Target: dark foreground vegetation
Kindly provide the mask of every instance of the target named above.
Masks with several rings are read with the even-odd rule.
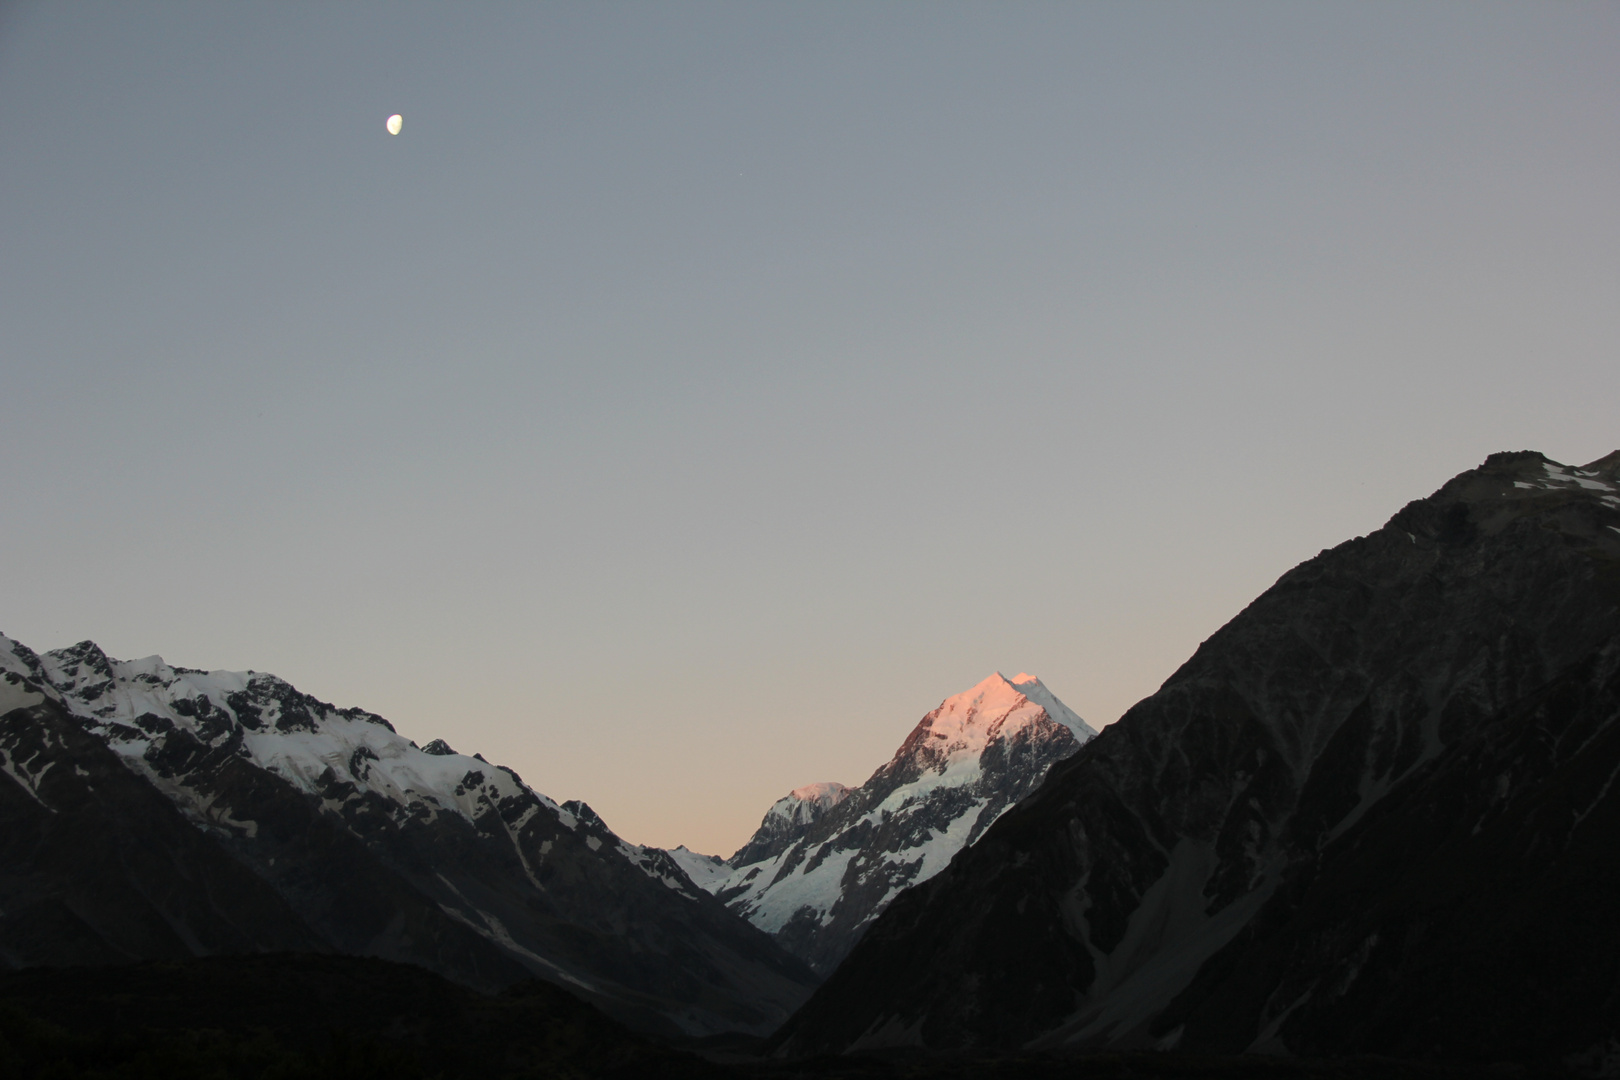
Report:
[[[465,989],[420,968],[377,960],[325,955],[269,955],[155,962],[119,967],[29,969],[0,975],[0,1075],[10,1080],[239,1080],[393,1080],[527,1077],[590,1080],[597,1078],[661,1077],[727,1080],[1004,1080],[1251,1077],[1257,1080],[1368,1080],[1373,1078],[1552,1077],[1571,1075],[1555,1064],[1454,1065],[1367,1059],[1328,1061],[1110,1053],[1078,1057],[855,1056],[780,1063],[752,1059],[747,1043],[671,1047],[630,1032],[591,1006],[549,983],[527,982],[493,997]]]
[[[492,996],[465,989],[421,968],[372,959],[328,955],[284,954],[150,962],[118,967],[31,969],[0,975],[0,1077],[263,1078],[345,1077],[349,1080],[480,1077],[704,1076],[702,1061],[634,1035],[584,1001],[548,983],[529,981]]]

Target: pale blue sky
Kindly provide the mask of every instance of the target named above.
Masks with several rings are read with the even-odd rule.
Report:
[[[406,734],[506,762],[553,798],[585,797],[628,839],[730,854],[776,796],[811,780],[863,781],[932,705],[995,671],[1030,670],[1094,725],[1113,721],[1286,568],[1388,517],[1496,449],[1535,448],[1577,464],[1620,447],[1620,4],[1495,5],[1462,4],[7,4],[0,15],[0,629],[41,650],[92,637],[117,656],[276,672],[324,699],[383,712]]]

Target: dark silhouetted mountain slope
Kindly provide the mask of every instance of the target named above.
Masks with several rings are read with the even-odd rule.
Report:
[[[1399,513],[1382,529],[1324,552],[1288,573],[1211,638],[1160,689],[1091,741],[935,878],[898,896],[834,974],[774,1039],[780,1054],[910,1045],[940,1048],[1177,1047],[1183,1050],[1360,1053],[1467,1058],[1562,1058],[1596,1067],[1620,1050],[1620,695],[1620,453],[1575,470],[1530,452],[1495,455]]]

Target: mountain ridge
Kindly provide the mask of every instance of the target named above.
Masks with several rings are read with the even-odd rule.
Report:
[[[1495,455],[1395,514],[1384,527],[1298,565],[1207,640],[1164,685],[1066,761],[941,874],[898,897],[840,967],[772,1039],[777,1054],[797,1055],[912,1045],[938,1050],[1126,1048],[1527,1059],[1549,1054],[1589,1061],[1620,1041],[1619,936],[1591,904],[1620,892],[1620,800],[1609,781],[1620,767],[1620,452],[1575,469],[1530,451]],[[1531,998],[1503,988],[1533,985]]]
[[[0,953],[9,966],[59,960],[53,949],[100,962],[269,949],[318,949],[415,963],[485,991],[534,975],[569,987],[635,1027],[666,1032],[769,1031],[809,991],[814,975],[696,886],[664,852],[624,843],[583,803],[559,804],[528,787],[513,770],[453,752],[441,739],[419,749],[378,715],[319,702],[272,675],[176,668],[155,657],[116,662],[89,641],[41,654],[6,638],[0,650],[0,829],[11,838],[0,874]],[[76,860],[65,834],[101,851],[96,831],[121,830],[131,850],[156,856],[120,871],[120,859]],[[87,880],[109,895],[160,898],[130,901],[138,926],[85,890]],[[268,912],[257,937],[232,907]],[[226,889],[216,895],[198,874]],[[168,803],[160,809],[142,788]]]
[[[911,730],[893,756],[856,789],[828,781],[797,788],[768,809],[757,832],[728,860],[677,849],[670,854],[694,880],[821,972],[832,971],[874,917],[904,888],[933,876],[1002,813],[1036,786],[1054,762],[1074,751],[1096,733],[1033,676],[1022,672],[1011,681],[998,672],[946,699]]]

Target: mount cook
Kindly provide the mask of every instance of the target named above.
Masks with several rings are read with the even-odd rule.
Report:
[[[730,860],[628,844],[582,802],[557,803],[525,785],[515,772],[434,740],[418,748],[378,715],[319,702],[270,674],[182,669],[155,657],[119,662],[90,642],[40,654],[0,634],[0,963],[7,967],[272,951],[331,951],[415,963],[470,986],[491,990],[530,975],[558,982],[643,1030],[701,1035],[730,1029],[766,1034],[781,1023],[899,891],[933,876],[1095,732],[1032,676],[990,677],[924,716],[893,757],[857,789],[829,782],[799,788],[773,806],[752,838]]]
[[[920,721],[891,759],[858,788],[823,782],[798,788],[773,805],[752,838],[726,861],[679,848],[669,853],[690,878],[823,974],[835,968],[874,919],[900,891],[937,875],[961,849],[975,842],[996,819],[1038,786],[1054,763],[1072,754],[1096,733],[1032,675],[1022,673],[1009,680],[998,673],[944,702]]]
[[[1586,1075],[1615,1075],[1620,1052],[1620,516],[1620,451],[1578,469],[1526,452],[1494,455],[1387,522],[1294,568],[1213,636],[1156,692],[1096,737],[1030,677],[991,678],[928,715],[892,759],[859,788],[811,784],[782,799],[730,860],[626,845],[583,803],[554,804],[507,771],[436,741],[418,749],[374,714],[322,704],[270,676],[113,661],[89,642],[41,655],[0,637],[0,963],[10,967],[269,951],[340,952],[414,962],[472,987],[494,988],[538,974],[648,1031],[775,1031],[767,1047],[783,1057],[909,1046],[940,1050],[1140,1049],[1550,1062]],[[832,974],[796,1012],[817,978],[806,962]]]

